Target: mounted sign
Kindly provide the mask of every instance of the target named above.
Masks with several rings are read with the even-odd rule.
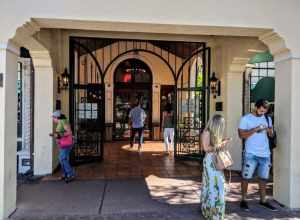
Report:
[[[79,115],[79,119],[97,119],[98,117],[98,104],[96,103],[79,103],[78,112],[79,112],[78,117]]]

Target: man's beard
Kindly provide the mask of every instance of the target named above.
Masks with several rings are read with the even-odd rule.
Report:
[[[256,111],[256,115],[259,116],[259,117],[264,115],[265,114],[261,114],[257,112]]]

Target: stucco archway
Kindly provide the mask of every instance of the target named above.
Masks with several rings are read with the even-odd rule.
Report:
[[[17,179],[16,166],[17,162],[16,135],[16,108],[17,110],[16,99],[17,66],[19,51],[21,46],[27,48],[30,52],[35,73],[35,90],[34,103],[35,108],[34,117],[34,162],[35,166],[33,171],[35,175],[51,173],[57,162],[54,156],[52,140],[49,135],[52,131],[52,125],[51,116],[54,109],[54,93],[55,89],[53,65],[49,50],[43,45],[33,36],[38,30],[29,24],[31,23],[27,23],[17,29],[13,38],[9,40],[6,48],[1,48],[1,53],[3,53],[4,58],[7,62],[0,66],[6,68],[5,73],[7,74],[5,78],[5,86],[3,92],[4,99],[1,98],[1,106],[7,106],[0,115],[6,120],[0,120],[4,122],[5,132],[5,138],[3,137],[6,141],[3,146],[4,150],[2,155],[4,158],[0,160],[4,162],[3,170],[0,171],[1,175],[0,180],[1,199],[0,204],[0,219],[6,217],[14,211],[16,206],[16,187]],[[47,96],[47,102],[44,101]]]
[[[241,33],[238,28],[223,27],[219,28],[200,27],[196,26],[188,27],[184,25],[171,26],[154,24],[149,28],[149,24],[127,24],[121,27],[118,22],[112,23],[99,22],[101,25],[87,25],[83,22],[79,23],[61,20],[59,21],[45,19],[40,21],[31,27],[34,31],[29,34],[30,37],[38,31],[39,26],[55,28],[80,28],[85,29],[89,27],[102,31],[110,31],[115,33],[117,31],[126,32],[127,36],[136,31],[139,32],[136,38],[141,36],[150,38],[153,33],[158,34],[162,34],[161,38],[172,38],[171,33],[175,39],[177,35],[197,35],[201,34],[224,35],[229,35],[233,33],[238,36],[242,35],[247,36],[249,35],[258,37],[267,44],[275,58],[277,72],[276,73],[276,102],[275,117],[280,118],[276,125],[279,137],[279,147],[275,156],[279,162],[275,172],[275,198],[279,201],[291,208],[300,208],[299,196],[300,192],[296,185],[299,181],[300,175],[297,169],[298,162],[296,156],[300,154],[299,150],[295,147],[299,145],[299,140],[296,138],[295,131],[299,130],[300,119],[297,113],[300,109],[296,95],[300,92],[295,82],[299,82],[299,74],[295,74],[300,70],[299,63],[300,51],[295,40],[295,35],[282,29],[281,36],[285,36],[286,42],[278,34],[270,33],[262,35],[266,30],[259,29],[255,31],[250,28],[242,28]],[[1,176],[1,191],[7,193],[1,193],[6,198],[1,198],[0,207],[1,213],[1,217],[9,215],[15,207],[14,198],[9,201],[5,199],[15,194],[6,195],[8,192],[14,192],[14,186],[15,182],[14,178],[13,169],[4,170],[4,165],[0,167],[5,175]],[[47,72],[53,72],[49,51],[43,49],[35,51],[43,51],[35,53],[37,57],[35,63],[41,63],[40,68],[47,67]],[[8,142],[14,143],[14,137],[9,132],[15,133],[13,129],[4,132],[8,122],[1,122],[1,132]],[[8,69],[6,63],[6,58],[13,62],[14,58],[7,54],[7,48],[10,47],[6,45],[4,55],[5,59],[1,58],[1,66],[5,68],[5,72],[13,72],[14,68]],[[9,93],[6,97],[13,97],[13,87],[14,78],[6,78],[5,81],[12,87],[9,91],[6,87],[2,92],[1,97],[5,93]],[[13,104],[8,102],[7,99],[1,99],[1,106],[12,106],[10,112],[15,112]],[[0,156],[6,157],[6,161],[10,160],[14,161],[16,155],[10,154],[4,154]],[[7,150],[6,142],[1,141],[1,147]],[[1,114],[6,118],[7,114],[6,109],[3,108]],[[54,98],[53,94],[49,99],[51,103]],[[164,27],[168,27],[168,33],[165,33]],[[4,186],[5,181],[12,183]],[[5,34],[5,42],[7,39],[7,34]],[[48,108],[46,112],[51,112]],[[58,72],[62,70],[56,69]]]
[[[299,139],[296,134],[299,128],[298,125],[300,120],[299,115],[300,106],[297,98],[299,93],[299,86],[297,85],[299,81],[299,55],[296,49],[290,47],[287,40],[286,40],[276,32],[270,32],[259,37],[269,48],[274,58],[275,66],[275,108],[274,112],[275,128],[277,131],[277,137],[278,141],[277,146],[274,150],[274,155],[273,159],[274,163],[274,196],[276,200],[290,208],[294,209],[300,207],[300,192],[299,185],[300,181],[299,164],[299,160],[297,156],[300,152],[298,147],[299,143]]]
[[[55,109],[55,105],[57,86],[57,81],[55,80],[59,73],[63,71],[57,62],[53,62],[52,56],[56,56],[48,47],[47,42],[40,41],[37,35],[38,29],[33,29],[30,22],[17,29],[15,36],[13,37],[13,41],[19,43],[17,44],[28,49],[30,53],[35,74],[34,83],[34,105],[34,169],[33,171],[34,175],[42,175],[51,173],[58,163],[56,156],[56,151],[52,149],[53,143],[51,138],[49,138],[49,132],[52,133],[53,125],[51,118],[52,113]],[[44,97],[48,97],[46,103]],[[44,129],[40,129],[41,125]]]

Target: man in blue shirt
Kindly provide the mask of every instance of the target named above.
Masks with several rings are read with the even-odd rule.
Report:
[[[136,105],[129,113],[129,123],[131,126],[131,133],[130,146],[133,147],[134,140],[136,133],[138,133],[139,139],[139,143],[138,148],[139,152],[140,152],[143,140],[143,133],[144,123],[146,118],[146,114],[144,110],[141,108],[140,101],[137,101]]]
[[[242,182],[241,186],[242,190],[242,200],[240,204],[240,207],[248,212],[250,210],[246,201],[247,192],[248,188],[248,181],[252,179],[256,169],[259,178],[260,198],[260,205],[272,211],[277,211],[275,207],[270,204],[266,199],[266,183],[269,178],[269,173],[271,165],[270,150],[268,136],[273,136],[273,130],[271,118],[270,117],[268,121],[265,115],[268,109],[268,101],[261,99],[256,102],[255,106],[255,110],[251,113],[246,115],[241,118],[239,128],[238,130],[240,138],[241,138],[245,141],[244,158],[242,172]]]

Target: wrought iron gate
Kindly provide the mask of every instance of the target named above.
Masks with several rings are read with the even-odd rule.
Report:
[[[184,60],[179,69],[177,75],[176,99],[177,111],[175,139],[175,154],[177,158],[201,160],[204,155],[201,146],[200,139],[200,135],[205,126],[209,116],[209,101],[210,103],[209,87],[210,69],[210,49],[203,44],[202,47],[193,52],[189,57]]]
[[[79,41],[71,40],[70,43],[70,48],[71,52],[70,57],[72,64],[71,63],[70,92],[70,119],[75,138],[75,145],[73,151],[73,160],[77,163],[99,160],[103,160],[104,119],[104,108],[105,98],[103,81],[101,77],[101,71],[97,60],[92,52]]]
[[[207,120],[209,111],[209,91],[207,86],[209,82],[210,68],[210,48],[205,43],[199,42],[190,42],[143,40],[113,39],[94,38],[70,37],[70,118],[76,141],[74,151],[74,157],[77,162],[103,158],[103,151],[105,127],[105,89],[104,78],[108,81],[106,77],[118,63],[124,61],[124,57],[128,55],[135,59],[141,59],[146,56],[157,58],[166,68],[173,80],[167,83],[174,86],[171,100],[173,104],[175,115],[175,156],[179,158],[201,158],[202,155],[199,138],[201,130],[203,129]]]

